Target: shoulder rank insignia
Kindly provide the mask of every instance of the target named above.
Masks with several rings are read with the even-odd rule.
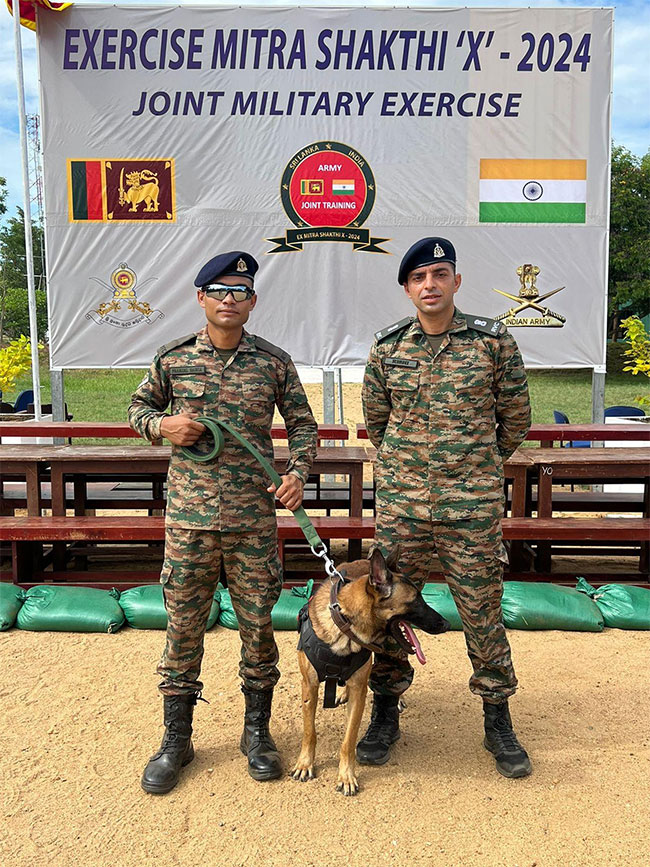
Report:
[[[419,361],[413,359],[409,359],[398,357],[388,357],[383,360],[384,367],[393,367],[411,369],[416,369],[419,365]]]
[[[408,326],[412,323],[413,319],[412,317],[407,317],[375,333],[375,338],[379,343],[388,336]]]
[[[254,337],[255,344],[258,349],[266,352],[279,359],[286,364],[291,361],[291,356],[279,347],[256,335]]]
[[[479,317],[468,314],[462,314],[467,322],[468,327],[491,336],[499,336],[505,331],[505,327],[497,320],[485,317]]]
[[[195,339],[197,335],[196,333],[190,334],[172,341],[162,346],[157,351],[155,355],[162,356],[173,349],[190,342]]]

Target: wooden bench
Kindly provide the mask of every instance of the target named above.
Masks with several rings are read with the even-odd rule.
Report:
[[[112,574],[121,586],[139,584],[157,580],[158,571],[119,570],[119,572],[45,571],[41,561],[42,545],[58,542],[75,544],[82,543],[139,543],[144,546],[164,541],[164,517],[152,516],[97,517],[93,516],[13,517],[0,517],[0,542],[11,543],[12,569],[2,573],[2,580],[26,584],[71,580],[77,583],[90,583],[96,586]],[[590,518],[504,518],[503,523],[504,539],[530,542],[598,542],[606,541],[641,544],[650,540],[650,518]],[[372,539],[375,531],[375,520],[371,517],[352,517],[344,515],[311,518],[322,540],[341,539]],[[281,555],[286,540],[301,540],[303,536],[294,518],[281,515],[278,519],[278,532]],[[524,573],[528,579],[543,580],[540,574]],[[647,578],[640,574],[633,581],[647,585]],[[546,574],[545,579],[554,580],[556,576]],[[132,550],[126,555],[132,559]],[[615,574],[610,580],[618,580]]]

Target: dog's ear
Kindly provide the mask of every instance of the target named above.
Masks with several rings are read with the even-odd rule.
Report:
[[[398,563],[401,552],[401,546],[398,542],[391,550],[388,555],[386,559],[386,564],[388,568],[391,572],[398,572]]]
[[[369,585],[379,593],[382,598],[387,598],[391,596],[393,587],[393,581],[391,572],[387,567],[386,561],[379,547],[375,547],[371,552],[369,558],[370,564]]]

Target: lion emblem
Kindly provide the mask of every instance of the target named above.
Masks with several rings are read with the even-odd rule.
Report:
[[[119,199],[120,206],[130,202],[129,212],[136,213],[139,203],[145,202],[144,212],[158,212],[159,184],[157,174],[145,169],[141,171],[134,171],[126,174],[127,189],[124,188],[124,168],[122,168],[120,176]]]

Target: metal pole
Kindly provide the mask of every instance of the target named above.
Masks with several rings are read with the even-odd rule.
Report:
[[[23,182],[24,224],[30,332],[32,367],[32,383],[34,394],[34,414],[37,421],[41,420],[41,399],[37,325],[31,217],[29,187],[29,176],[25,102],[20,14],[19,3],[14,1],[13,6],[18,106]]]
[[[593,368],[592,375],[592,423],[597,424],[604,424],[605,394],[606,368],[603,364]]]
[[[344,424],[344,410],[343,399],[342,376],[342,369],[340,366],[336,368],[336,375],[338,394],[338,400],[339,422],[340,424]]]

